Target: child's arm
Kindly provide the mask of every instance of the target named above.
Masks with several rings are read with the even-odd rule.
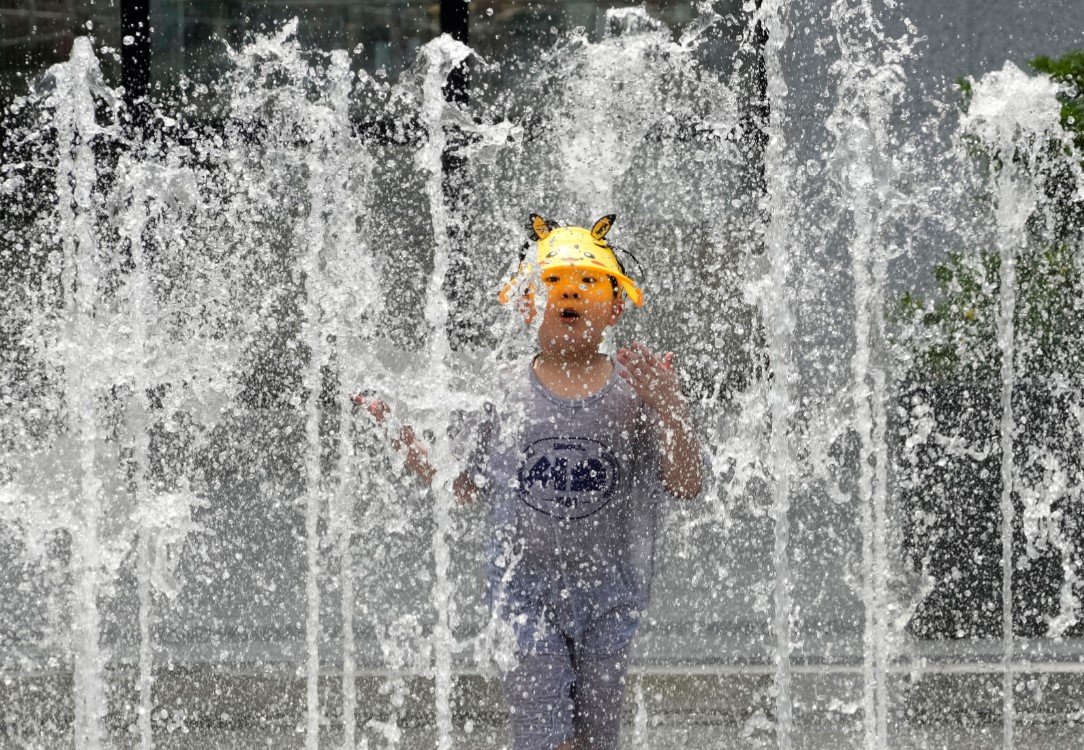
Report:
[[[685,499],[693,498],[700,494],[703,483],[703,469],[700,441],[692,427],[688,407],[681,393],[679,380],[673,368],[673,353],[668,353],[660,359],[644,345],[634,342],[632,347],[618,351],[618,359],[625,369],[620,373],[630,384],[647,406],[659,415],[662,429],[662,445],[661,458],[662,478],[667,490],[676,496]]]
[[[437,469],[428,461],[428,448],[417,437],[412,427],[404,423],[397,436],[390,435],[384,422],[391,408],[380,399],[358,394],[350,397],[354,404],[365,407],[377,423],[383,428],[391,443],[393,450],[398,451],[402,448],[406,448],[405,465],[430,486]],[[466,470],[462,470],[453,482],[453,490],[459,502],[465,505],[473,500],[477,489]]]

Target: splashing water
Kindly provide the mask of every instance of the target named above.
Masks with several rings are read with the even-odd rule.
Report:
[[[940,107],[929,119],[956,139],[942,143],[908,132],[899,115],[911,101],[917,31],[889,34],[896,17],[864,0],[837,0],[824,10],[828,100],[815,153],[794,51],[806,37],[796,3],[767,0],[742,17],[764,30],[765,122],[741,113],[749,71],[721,72],[708,61],[728,22],[707,3],[677,36],[642,8],[608,10],[599,40],[577,30],[560,38],[531,65],[519,97],[502,96],[505,68],[445,36],[419,47],[416,62],[393,84],[360,71],[352,54],[306,49],[296,21],[227,49],[230,70],[211,86],[184,81],[153,107],[146,130],[134,128],[85,38],[10,111],[23,118],[3,167],[3,199],[28,206],[26,223],[4,233],[20,243],[5,325],[4,417],[0,418],[0,532],[12,541],[13,615],[2,615],[4,679],[18,685],[70,673],[67,687],[5,695],[4,721],[78,748],[168,744],[185,733],[257,727],[307,747],[488,747],[479,726],[504,726],[494,678],[516,662],[514,632],[485,606],[478,573],[490,531],[484,508],[456,504],[458,425],[488,402],[516,423],[506,384],[526,371],[536,332],[493,301],[524,243],[522,223],[531,211],[579,225],[615,211],[614,236],[649,293],[645,309],[628,311],[607,347],[637,339],[676,353],[712,462],[708,498],[673,509],[662,549],[650,551],[655,597],[635,641],[627,737],[637,747],[699,746],[675,716],[718,714],[711,739],[778,746],[917,747],[939,704],[991,712],[963,677],[993,675],[1000,681],[1002,746],[1024,745],[1036,691],[1021,673],[1070,656],[1080,636],[1079,462],[1071,441],[1084,438],[1084,408],[1071,370],[1051,378],[1062,431],[1036,438],[1024,396],[1040,349],[1024,262],[1038,245],[1069,247],[1049,264],[1066,275],[1079,266],[1079,228],[1054,242],[1048,181],[1055,168],[1084,184],[1063,124],[1059,84],[1008,65],[972,81],[965,113]],[[935,293],[910,318],[895,309],[907,272],[952,247],[982,276],[966,305],[959,274],[940,292],[965,327],[938,340]],[[425,439],[435,476],[423,487],[389,443],[408,424]],[[1021,636],[1031,577],[1056,568],[1039,638]],[[448,76],[467,60],[477,83],[470,104],[447,101]],[[70,701],[73,717],[48,737],[32,706]],[[349,402],[356,391],[381,397],[392,411],[381,424]],[[930,385],[931,351],[961,369]],[[745,153],[744,122],[767,138],[763,154]],[[969,507],[968,486],[997,498],[985,514]],[[939,402],[937,392],[960,386],[964,404]],[[953,557],[954,532],[976,543]],[[925,636],[940,616],[952,632]],[[974,470],[972,485],[951,476]]]

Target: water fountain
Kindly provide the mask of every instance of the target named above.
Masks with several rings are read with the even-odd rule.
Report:
[[[771,426],[772,514],[774,522],[773,558],[775,579],[773,625],[777,649],[775,683],[776,728],[779,748],[789,750],[792,742],[791,633],[792,600],[789,558],[790,540],[789,518],[794,452],[791,442],[793,361],[791,349],[794,323],[791,303],[787,294],[788,249],[785,202],[790,167],[784,130],[787,89],[782,76],[780,56],[788,31],[783,3],[768,3],[762,7],[768,38],[765,54],[768,98],[772,118],[765,158],[765,170],[768,174],[769,224],[764,238],[771,271],[766,275],[762,313],[768,333],[768,355],[773,374],[769,397]]]
[[[1008,750],[1014,747],[1014,691],[1013,571],[1015,567],[1013,548],[1014,504],[1013,495],[1017,485],[1015,461],[1016,418],[1014,407],[1015,374],[1016,255],[1028,245],[1026,226],[1038,206],[1041,187],[1035,174],[1021,173],[1020,166],[1040,173],[1042,153],[1051,138],[1057,138],[1061,128],[1056,86],[1050,82],[1034,82],[1010,63],[1004,70],[990,74],[978,85],[968,116],[962,126],[964,131],[976,136],[992,150],[992,155],[999,163],[993,178],[996,207],[995,214],[999,259],[997,340],[1001,355],[1000,380],[1000,449],[1002,584],[1003,746]]]
[[[714,463],[708,500],[671,512],[652,608],[637,645],[626,739],[638,747],[708,746],[666,723],[685,713],[714,716],[720,736],[767,746],[921,747],[937,703],[998,715],[998,745],[1025,747],[1064,706],[1042,713],[1049,675],[1080,673],[1079,456],[1084,408],[1072,363],[1058,369],[1047,415],[1077,415],[1042,435],[1026,393],[1047,345],[1034,293],[1036,248],[1056,247],[1044,268],[1071,277],[1080,262],[1079,224],[1055,229],[1053,179],[1080,191],[1079,156],[1065,126],[1057,82],[1008,66],[972,81],[964,114],[936,106],[925,125],[957,136],[936,141],[902,127],[921,30],[868,0],[834,0],[813,23],[799,2],[768,0],[746,7],[740,23],[767,35],[761,51],[752,32],[735,59],[763,59],[765,92],[749,93],[750,70],[723,72],[708,59],[728,22],[708,2],[678,35],[641,8],[609,11],[599,36],[572,30],[539,54],[518,97],[505,97],[511,68],[445,36],[421,46],[415,63],[394,82],[360,71],[352,54],[305,48],[296,21],[227,49],[231,67],[213,87],[185,80],[149,108],[146,130],[130,128],[121,98],[101,78],[93,40],[84,38],[8,111],[15,147],[3,160],[3,200],[28,209],[5,216],[4,241],[20,255],[5,268],[3,416],[0,420],[0,527],[7,615],[0,615],[0,726],[49,746],[166,748],[250,734],[282,747],[499,747],[502,728],[493,677],[509,657],[506,635],[480,602],[484,510],[455,504],[454,423],[486,400],[500,404],[499,378],[523,364],[531,346],[514,314],[494,311],[493,293],[515,263],[526,215],[534,211],[572,222],[615,211],[617,243],[636,254],[651,302],[623,322],[618,341],[640,338],[677,353]],[[408,422],[426,437],[436,473],[429,488],[412,480],[384,437]],[[829,72],[828,105],[808,111],[795,62],[808,45]],[[942,289],[902,295],[951,246],[960,267]],[[381,426],[349,404],[359,389],[384,395],[393,413]],[[969,518],[977,561],[954,553],[953,518],[985,500]],[[471,60],[472,102],[448,101],[448,75]],[[48,726],[41,706],[65,708],[71,715]],[[961,740],[956,728],[929,735],[931,745]],[[961,579],[967,596],[936,610]]]

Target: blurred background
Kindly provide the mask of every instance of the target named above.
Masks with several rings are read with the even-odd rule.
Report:
[[[150,0],[150,20],[154,41],[150,76],[155,86],[174,86],[180,74],[199,79],[220,73],[226,64],[222,41],[237,45],[249,33],[275,28],[294,16],[301,20],[299,37],[306,46],[350,50],[362,45],[358,58],[369,72],[383,70],[393,78],[414,59],[417,47],[441,33],[441,3],[404,0],[386,2],[219,0]],[[10,93],[17,93],[26,81],[52,63],[67,58],[74,37],[90,33],[118,51],[121,46],[120,0],[33,0],[26,2],[5,1],[0,8],[3,87]],[[484,57],[528,59],[554,41],[557,34],[580,26],[596,37],[601,34],[606,9],[623,5],[615,2],[496,0],[471,0],[462,4],[468,12],[472,46]],[[677,30],[697,14],[692,3],[675,0],[647,3],[650,14]],[[714,4],[724,13],[740,9],[740,1]],[[107,59],[103,65],[111,75],[117,75],[116,61]]]

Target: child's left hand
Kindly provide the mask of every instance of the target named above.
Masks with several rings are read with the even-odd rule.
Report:
[[[681,392],[680,381],[673,367],[674,357],[673,352],[668,352],[660,358],[644,345],[634,341],[631,347],[618,349],[617,358],[624,369],[619,373],[632,386],[644,403],[658,414],[663,421],[680,420],[686,415],[687,407]]]

